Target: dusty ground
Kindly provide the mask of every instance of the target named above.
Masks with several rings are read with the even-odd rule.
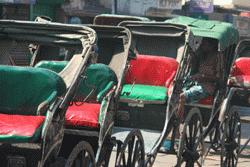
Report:
[[[176,164],[176,156],[174,155],[168,155],[160,153],[159,153],[154,164],[154,167],[174,167]],[[205,167],[219,167],[220,165],[220,157],[219,153],[211,153],[206,157],[205,162]],[[247,148],[244,150],[240,156],[238,164],[238,167],[250,167],[250,143]],[[243,145],[245,142],[250,136],[250,125],[244,124],[242,126],[242,137],[241,144]],[[115,166],[114,165],[112,162],[114,162],[114,158],[115,156],[113,155],[111,160],[111,166]]]
[[[176,156],[172,155],[160,154],[158,154],[154,167],[171,167],[175,165],[176,163]],[[250,165],[250,145],[248,145],[248,146],[242,153],[239,159],[238,167],[249,167]],[[216,167],[220,166],[220,157],[218,153],[212,153],[208,155],[205,161],[205,166],[208,167]],[[250,125],[244,124],[242,126],[242,138],[241,143],[243,144],[250,136]]]

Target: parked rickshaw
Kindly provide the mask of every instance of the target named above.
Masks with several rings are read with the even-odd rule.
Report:
[[[240,142],[241,138],[241,123],[250,123],[249,116],[249,93],[250,95],[249,86],[250,81],[249,79],[250,69],[249,71],[250,55],[250,40],[242,40],[238,45],[236,49],[236,56],[233,64],[231,68],[231,72],[228,81],[228,86],[227,95],[223,102],[223,106],[221,109],[220,117],[221,121],[221,146],[222,144],[221,153],[221,163],[223,167],[227,166],[228,167],[237,167],[238,157],[243,150],[248,144],[250,139],[245,142],[241,148]]]
[[[126,15],[109,14],[101,14],[96,16],[95,17],[93,23],[95,25],[110,25],[117,26],[120,22],[125,21],[145,21],[147,22],[151,20],[145,17],[134,16]]]
[[[221,116],[219,120],[220,111],[222,104],[226,91],[227,80],[229,76],[231,65],[234,59],[234,51],[236,47],[238,40],[238,33],[236,29],[230,24],[216,21],[209,21],[201,20],[185,17],[178,17],[171,20],[165,21],[168,23],[173,23],[185,25],[189,26],[195,37],[211,39],[216,40],[218,47],[217,55],[219,71],[219,79],[216,84],[216,89],[213,97],[209,97],[195,104],[187,104],[185,108],[185,114],[187,109],[188,112],[186,119],[184,123],[184,127],[179,145],[177,166],[180,166],[184,161],[187,165],[194,164],[196,161],[198,165],[202,165],[202,163],[198,163],[197,161],[199,157],[202,158],[202,153],[204,150],[203,146],[204,140],[210,134],[210,141],[211,147],[215,149],[223,143],[220,139],[219,127],[220,127],[221,120],[226,117]],[[180,79],[187,75],[188,75],[187,71],[195,67],[190,66],[190,62],[186,61],[184,66],[181,68],[185,71],[179,71],[178,75],[182,75]],[[198,148],[194,148],[200,144],[202,151],[198,152]],[[178,94],[173,93],[173,102]],[[200,133],[196,133],[192,134],[192,132],[196,132],[199,131]],[[190,159],[190,155],[196,155],[191,158]],[[172,105],[170,100],[169,108]],[[178,83],[175,88],[178,89]],[[223,144],[221,150],[223,150],[224,145]],[[224,163],[222,161],[221,165],[222,167]],[[190,54],[190,58],[192,58],[192,54]],[[192,138],[196,138],[196,140],[192,140]],[[192,130],[191,129],[192,127],[196,127]],[[193,53],[195,56],[196,52]]]
[[[134,160],[130,157],[132,154],[139,155],[136,160],[146,166],[152,166],[156,157],[158,151],[166,137],[170,135],[171,139],[171,144],[168,153],[172,153],[177,155],[177,166],[192,166],[196,163],[199,167],[203,165],[204,143],[204,138],[217,129],[219,124],[218,120],[220,108],[225,92],[226,81],[229,73],[235,47],[238,40],[238,32],[233,28],[231,24],[211,21],[205,21],[184,17],[179,17],[165,23],[151,23],[127,21],[121,23],[120,26],[124,26],[130,30],[132,34],[132,38],[131,49],[137,54],[137,58],[131,62],[130,67],[127,73],[125,83],[120,100],[120,104],[117,116],[116,127],[117,125],[117,137],[124,138],[122,137],[127,136],[120,152],[118,156],[117,165],[134,164]],[[177,117],[176,112],[179,102],[179,96],[184,86],[184,82],[193,68],[191,62],[196,53],[203,38],[208,39],[213,39],[217,46],[218,50],[216,50],[221,61],[218,65],[220,70],[221,77],[221,81],[218,81],[214,96],[203,100],[198,103],[185,105],[185,117],[183,122]],[[181,123],[183,126],[180,139],[176,141],[176,134]],[[144,150],[146,155],[146,162],[143,161]],[[127,157],[125,150],[130,150]],[[132,149],[133,143],[138,147]],[[133,129],[140,129],[139,131]],[[124,135],[130,133],[129,135]]]
[[[97,45],[95,47],[96,54],[95,61],[86,68],[86,73],[84,73],[82,81],[78,88],[74,99],[68,109],[66,113],[65,133],[64,140],[61,150],[61,155],[67,159],[66,165],[67,167],[76,166],[89,166],[87,165],[96,166],[108,166],[109,161],[113,146],[116,145],[116,140],[111,138],[111,135],[114,124],[114,116],[116,115],[117,103],[120,94],[121,88],[124,78],[124,73],[127,67],[127,64],[131,37],[130,33],[127,29],[120,27],[106,26],[88,25],[96,31],[98,39]],[[42,68],[50,68],[55,71],[58,72],[64,68],[68,61],[41,61],[35,66]],[[88,151],[88,156],[81,156]]]
[[[171,24],[152,22],[140,22],[126,21],[119,24],[131,30],[132,35],[131,50],[136,54],[136,58],[131,61],[128,69],[120,98],[120,102],[117,114],[116,115],[115,127],[113,131],[113,136],[122,141],[116,161],[116,166],[153,166],[157,154],[167,134],[169,133],[170,129],[169,125],[173,126],[173,119],[169,124],[170,118],[167,109],[170,92],[168,91],[173,82],[175,83],[174,79],[182,59],[187,53],[187,49],[194,45],[193,40],[193,36],[186,26]]]
[[[8,44],[6,48],[2,47],[0,51],[2,60],[6,60],[5,58],[14,54],[12,47],[15,46],[19,47],[24,46],[28,50],[30,44],[38,45],[45,45],[69,49],[75,49],[79,51],[69,63],[67,67],[62,72],[58,74],[46,69],[27,67],[23,67],[4,65],[0,65],[0,71],[1,75],[0,80],[0,91],[1,95],[0,106],[1,110],[0,119],[0,155],[1,166],[14,167],[18,166],[27,167],[36,166],[40,167],[45,166],[56,166],[58,153],[61,146],[64,133],[64,123],[65,113],[68,107],[70,101],[72,101],[75,90],[84,71],[91,57],[92,48],[96,41],[96,36],[94,31],[87,27],[82,27],[77,29],[73,26],[56,23],[41,23],[22,21],[14,21],[0,20],[0,28],[1,40]],[[6,62],[0,62],[5,64]]]

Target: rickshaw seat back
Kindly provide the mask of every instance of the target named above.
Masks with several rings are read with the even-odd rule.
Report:
[[[93,89],[94,91],[95,96],[93,97],[98,99],[96,100],[100,100],[113,85],[117,84],[117,80],[116,75],[107,65],[99,63],[95,64],[92,64],[88,66],[86,70],[84,75],[86,79],[81,81],[76,97],[79,98],[84,98],[88,96]],[[65,61],[41,61],[34,67],[49,69],[56,72],[61,72],[67,64],[69,62]]]
[[[98,119],[100,111],[101,105],[100,103],[102,99],[106,94],[113,86],[117,84],[117,78],[115,72],[107,65],[99,63],[95,64],[90,64],[87,68],[84,74],[85,80],[81,81],[75,97],[73,105],[69,106],[65,117],[67,126],[82,127],[82,126],[96,128],[99,126]],[[60,72],[67,65],[67,61],[41,61],[35,66],[41,68],[46,68],[55,71]],[[92,90],[94,90],[94,94],[90,101],[87,99],[90,102],[82,102],[89,94],[90,96]]]
[[[43,68],[51,70],[57,73],[61,72],[65,67],[68,63],[68,61],[41,61],[34,66],[37,68]]]
[[[233,65],[228,85],[233,85],[241,87],[245,87],[249,88],[250,86],[250,65],[249,67],[250,62],[250,58],[248,57],[243,57],[236,59],[236,60]]]
[[[90,64],[87,68],[85,72],[85,74],[86,80],[83,80],[81,81],[79,89],[77,93],[77,96],[84,97],[86,97],[92,92],[90,91],[94,90],[94,94],[97,100],[97,101],[101,102],[102,97],[109,91],[112,87],[113,86],[117,84],[117,79],[116,75],[112,69],[111,71],[111,68],[104,64],[100,64],[99,63],[95,64]]]
[[[1,96],[0,105],[0,142],[14,143],[27,142],[34,142],[38,140],[40,136],[43,126],[45,119],[45,115],[49,107],[58,96],[62,96],[66,91],[66,86],[62,78],[54,72],[44,69],[28,67],[0,66],[0,84],[1,82],[0,91]],[[44,108],[42,112],[38,109]]]
[[[0,91],[1,96],[0,105],[0,112],[8,114],[33,115],[37,115],[37,111],[40,105],[47,104],[53,100],[57,96],[62,96],[66,90],[66,86],[63,80],[60,76],[53,72],[45,69],[41,69],[29,67],[2,66],[0,66],[0,84],[1,82]]]
[[[236,59],[236,60],[233,65],[233,68],[231,74],[233,76],[246,75],[250,75],[250,58],[248,57],[243,57]]]
[[[161,56],[143,55],[137,55],[136,60],[131,60],[130,65],[125,78],[125,85],[123,86],[122,93],[120,98],[122,102],[143,101],[144,103],[155,104],[164,104],[167,99],[167,89],[170,85],[174,78],[178,67],[178,62],[173,58]]]
[[[80,84],[80,88],[77,93],[77,96],[81,97],[85,97],[91,93],[92,88],[96,91],[95,96],[96,103],[92,101],[84,102],[80,105],[77,104],[77,98],[76,96],[76,101],[73,105],[68,107],[68,109],[66,113],[66,125],[70,126],[79,127],[83,127],[81,126],[96,128],[100,125],[98,121],[100,112],[101,104],[103,98],[113,86],[117,84],[117,79],[116,75],[112,69],[111,71],[111,68],[104,64],[93,64],[89,65],[85,72],[86,80],[82,80]]]
[[[100,102],[101,103],[103,98],[113,86],[117,84],[117,80],[116,75],[107,65],[101,64],[92,64],[87,67],[85,74],[86,80],[81,81],[79,89],[77,90],[75,102],[74,101],[73,105],[69,106],[67,111],[66,114],[66,125],[68,126],[81,127],[89,127],[96,128],[100,125],[99,124],[98,120],[101,106]],[[86,98],[89,94],[90,96],[92,90],[94,90],[94,95],[93,99],[90,97],[87,102],[80,102]],[[79,101],[80,105],[78,103]]]
[[[178,67],[178,62],[173,58],[161,56],[143,55],[137,55],[137,57],[135,60],[131,60],[130,65],[130,67],[126,75],[125,82],[128,84],[134,84],[132,83],[146,85],[160,86],[164,86],[168,88],[170,84],[174,78]]]

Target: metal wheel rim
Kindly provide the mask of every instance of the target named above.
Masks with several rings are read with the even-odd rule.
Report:
[[[224,167],[236,167],[238,162],[238,155],[240,148],[241,130],[240,117],[237,111],[234,110],[233,107],[232,107],[227,115],[226,115],[224,120],[221,125],[221,132],[222,136],[221,141],[222,145],[221,152],[221,166]]]
[[[116,161],[116,167],[140,167],[144,166],[145,156],[144,146],[144,142],[140,131],[138,130],[134,130],[132,131],[131,131],[124,141],[122,145],[120,150],[116,150],[118,151],[118,153]]]
[[[187,116],[184,125],[183,132],[182,132],[179,144],[177,156],[177,167],[185,166],[186,167],[193,167],[196,163],[196,166],[202,166],[203,164],[203,157],[204,147],[203,149],[204,142],[202,134],[203,133],[202,120],[199,110],[193,110],[195,111],[190,111]],[[196,156],[191,156],[192,154]],[[197,157],[195,158],[192,157]]]

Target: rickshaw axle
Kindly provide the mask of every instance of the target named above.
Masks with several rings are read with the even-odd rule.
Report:
[[[238,144],[234,141],[230,142],[226,142],[225,144],[225,148],[226,152],[231,152],[235,150],[238,146]]]
[[[200,157],[199,153],[196,151],[191,151],[193,150],[186,149],[182,156],[184,157],[182,158],[186,161],[190,161],[191,159],[192,162],[196,162]]]

